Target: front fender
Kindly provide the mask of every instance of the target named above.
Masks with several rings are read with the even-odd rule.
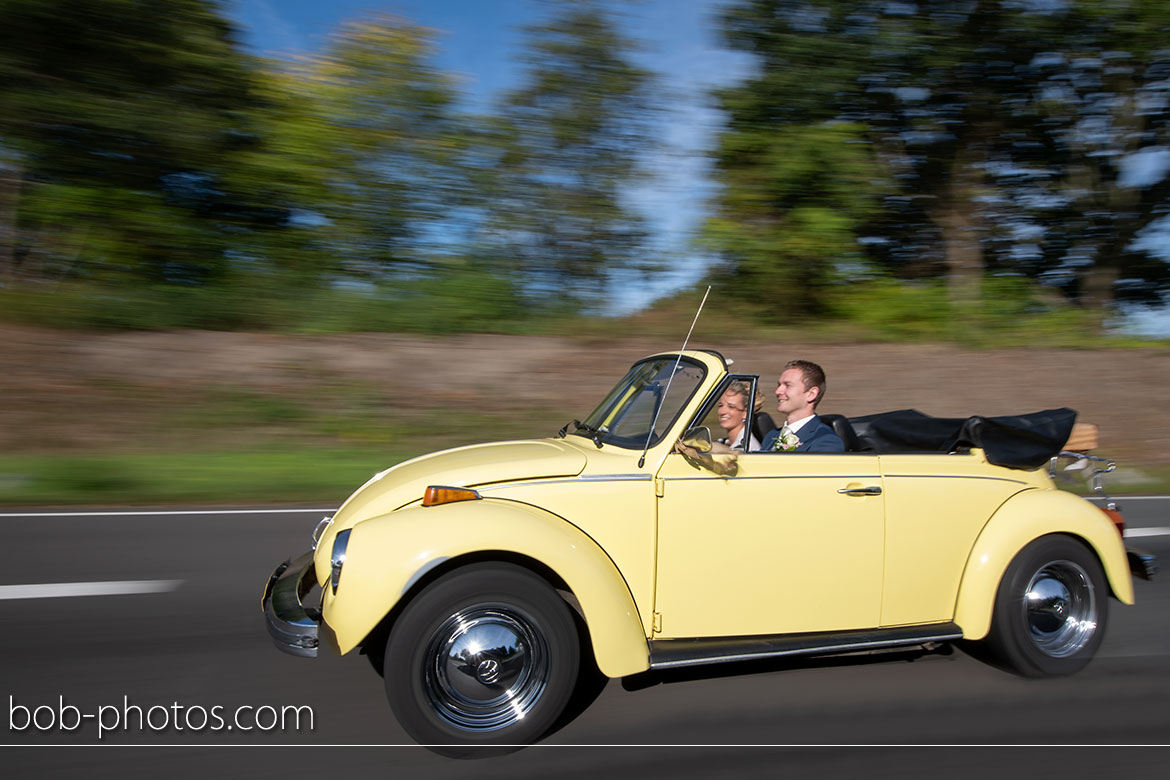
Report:
[[[984,638],[989,631],[997,590],[1009,564],[1021,549],[1036,538],[1053,533],[1063,533],[1080,538],[1093,549],[1101,563],[1114,595],[1126,605],[1134,602],[1133,586],[1123,542],[1114,525],[1103,512],[1080,497],[1055,489],[1042,490],[1034,489],[1021,492],[1006,501],[985,525],[970,553],[960,585],[954,620],[963,630],[964,638],[975,640]]]
[[[597,666],[610,678],[642,672],[650,667],[647,639],[629,587],[609,557],[591,538],[562,518],[526,504],[502,500],[485,499],[428,507],[416,506],[360,522],[352,530],[337,594],[326,585],[322,615],[335,633],[342,654],[360,644],[423,574],[445,561],[475,552],[503,551],[526,556],[541,562],[562,578],[577,599],[589,629]]]

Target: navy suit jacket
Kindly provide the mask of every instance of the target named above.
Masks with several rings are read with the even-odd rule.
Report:
[[[819,417],[814,415],[810,421],[800,428],[796,435],[802,443],[797,447],[787,452],[845,452],[844,443],[831,427],[821,421]],[[771,447],[780,434],[780,430],[774,430],[766,435],[761,444],[760,452],[772,452]]]

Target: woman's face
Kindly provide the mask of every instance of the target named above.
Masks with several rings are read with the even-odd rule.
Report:
[[[745,397],[727,390],[722,396],[717,405],[717,415],[720,426],[730,434],[739,430],[745,422],[746,416]]]

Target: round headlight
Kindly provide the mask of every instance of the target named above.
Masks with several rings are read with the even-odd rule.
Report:
[[[346,559],[346,551],[351,531],[351,529],[346,529],[337,533],[334,539],[331,556],[331,583],[332,591],[335,595],[338,587],[343,566]]]

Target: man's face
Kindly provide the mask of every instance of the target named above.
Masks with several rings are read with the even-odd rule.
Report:
[[[780,375],[776,392],[778,411],[790,419],[798,420],[813,414],[812,402],[816,397],[818,390],[814,388],[810,389],[806,387],[803,373],[798,368],[789,368]]]

